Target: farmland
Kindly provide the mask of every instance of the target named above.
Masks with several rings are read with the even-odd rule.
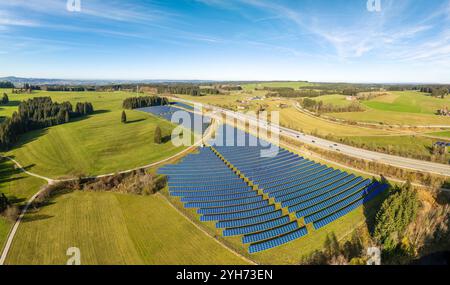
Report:
[[[29,176],[14,168],[13,162],[2,160],[0,163],[0,192],[5,194],[10,201],[16,205],[22,205],[32,196],[38,191],[41,186],[45,184],[43,180]],[[13,224],[4,217],[0,216],[0,248],[2,248],[12,225]]]
[[[435,115],[437,110],[450,105],[450,98],[442,99],[434,98],[423,93],[412,91],[406,91],[404,92],[391,92],[387,95],[375,98],[361,103],[366,107],[366,112],[350,113],[328,114],[337,118],[353,121],[357,121],[384,124],[394,124],[415,126],[440,125],[450,125],[450,117],[442,117]]]
[[[293,82],[265,82],[255,83],[243,84],[242,86],[244,90],[249,91],[253,90],[257,88],[259,89],[263,89],[264,87],[275,88],[280,88],[280,87],[284,88],[288,88],[297,89],[301,87],[314,86],[314,84],[313,83],[305,82],[297,82],[291,81]]]
[[[62,176],[91,175],[110,173],[146,165],[177,153],[185,147],[174,147],[169,141],[160,145],[153,142],[156,125],[162,129],[163,135],[168,136],[174,127],[170,122],[136,111],[127,111],[128,123],[124,124],[120,123],[120,118],[122,110],[122,101],[126,98],[136,95],[128,92],[74,92],[70,93],[48,92],[36,92],[30,95],[10,95],[10,105],[0,108],[0,116],[9,116],[16,110],[19,101],[38,96],[49,96],[55,101],[59,102],[68,101],[73,103],[87,101],[92,102],[96,111],[93,115],[73,121],[67,124],[55,126],[51,128],[29,132],[23,135],[18,145],[5,154],[11,156],[24,165],[33,165],[32,170],[37,173],[44,173],[53,178]]]
[[[311,230],[308,235],[289,243],[267,251],[249,255],[240,238],[218,238],[221,234],[212,223],[198,223],[198,213],[184,208],[178,199],[168,195],[168,190],[162,192],[178,210],[174,209],[161,194],[150,196],[139,196],[115,193],[75,191],[53,197],[49,203],[38,210],[29,212],[20,226],[7,260],[7,264],[64,264],[67,259],[65,252],[69,247],[78,247],[82,251],[82,264],[246,264],[244,260],[214,241],[210,236],[215,236],[223,243],[237,252],[263,264],[298,264],[302,258],[322,248],[328,233],[335,233],[339,239],[346,240],[356,227],[370,227],[383,196],[376,199],[318,230]],[[136,95],[128,92],[51,92],[37,91],[32,94],[22,95],[11,94],[9,104],[0,108],[0,116],[10,116],[17,108],[19,101],[38,96],[51,96],[54,101],[92,102],[96,112],[91,116],[42,130],[25,133],[15,147],[6,154],[15,158],[31,171],[54,178],[81,175],[92,175],[109,173],[148,164],[175,154],[185,149],[173,147],[170,141],[160,145],[153,143],[154,131],[158,125],[166,135],[175,127],[170,122],[142,112],[127,110],[128,124],[120,123],[123,99]],[[439,131],[395,130],[349,125],[313,116],[300,111],[294,106],[295,100],[280,98],[264,98],[266,91],[255,91],[253,85],[246,85],[243,91],[228,94],[200,96],[176,95],[181,98],[214,105],[236,107],[246,102],[247,110],[254,111],[261,107],[268,111],[280,111],[280,125],[307,133],[386,152],[399,153],[406,156],[412,154],[427,156],[435,137],[447,137],[449,132]],[[358,116],[373,112],[382,119],[384,112],[416,116],[436,116],[429,113],[435,106],[432,99],[426,107],[420,103],[409,104],[403,97],[425,95],[400,92],[362,102],[365,112],[330,114],[331,116],[350,115]],[[22,203],[39,189],[43,182],[14,170],[12,163],[4,162],[2,172],[16,179],[3,179],[0,190],[10,196],[19,197]],[[338,106],[346,106],[352,103],[341,95],[324,95],[314,99]],[[0,243],[4,242],[11,225],[6,219],[0,218]],[[306,83],[277,83],[266,84],[271,87],[288,87],[297,88]],[[209,236],[190,223],[192,222],[207,232]],[[192,220],[187,220],[178,211],[182,212]],[[263,98],[254,99],[255,95]],[[384,104],[393,105],[388,108]]]
[[[250,89],[244,92],[238,92],[227,95],[195,97],[191,96],[179,96],[186,99],[203,103],[236,108],[243,100],[248,102],[245,106],[250,110],[254,111],[262,105],[268,111],[280,111],[280,125],[293,129],[333,140],[368,149],[407,157],[422,158],[430,159],[430,148],[438,137],[446,138],[447,132],[438,131],[438,127],[433,126],[450,125],[450,118],[435,115],[436,110],[450,102],[450,98],[440,99],[431,97],[424,93],[413,91],[398,91],[388,92],[383,96],[376,97],[367,101],[359,101],[365,111],[358,112],[327,113],[326,116],[353,122],[374,123],[372,127],[361,125],[348,124],[339,122],[334,122],[328,119],[306,114],[296,109],[293,105],[300,99],[266,98],[262,100],[251,100],[255,95],[263,96],[268,92],[262,91],[251,91]],[[346,95],[325,95],[313,98],[315,100],[341,107],[351,105],[351,101],[346,100]],[[431,128],[389,128],[386,124],[396,124],[412,126],[431,126]],[[283,83],[277,82],[276,87],[289,87],[292,83]],[[251,84],[246,87],[256,87]],[[286,107],[280,108],[281,104]],[[450,159],[448,154],[446,159]]]
[[[8,264],[65,264],[67,260],[66,251],[69,247],[78,247],[81,252],[81,262],[86,265],[91,264],[149,264],[246,264],[243,260],[221,246],[194,226],[178,213],[160,195],[144,197],[112,193],[75,192],[58,196],[38,212],[27,215],[17,235],[7,261]]]

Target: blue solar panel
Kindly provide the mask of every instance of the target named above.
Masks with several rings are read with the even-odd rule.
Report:
[[[222,161],[212,148],[201,148],[198,153],[189,155],[178,164],[165,166],[159,169],[158,173],[167,175],[170,195],[178,197],[185,207],[197,209],[201,221],[216,222],[216,227],[223,230],[223,236],[242,236],[242,242],[250,244],[249,252],[254,253],[282,245],[306,235],[307,231],[305,227],[299,228],[297,221],[293,221],[265,197],[270,197],[291,213],[296,213],[296,218],[304,218],[305,223],[311,223],[317,229],[330,223],[352,211],[385,189],[386,185],[381,185],[351,174],[319,164],[282,149],[272,151],[273,157],[261,157],[261,150],[267,149],[263,146],[216,146],[215,150],[255,185],[267,195],[263,196],[251,187]],[[170,113],[170,106],[162,106],[156,111]],[[244,142],[256,141],[251,135],[244,134]],[[225,141],[230,138],[227,134],[216,136],[216,139]],[[243,131],[234,129],[235,138],[230,141],[238,142],[236,136]]]

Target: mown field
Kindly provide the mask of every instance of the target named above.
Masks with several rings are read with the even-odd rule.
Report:
[[[313,99],[317,101],[321,101],[325,104],[330,104],[341,107],[345,107],[351,105],[353,101],[350,101],[345,98],[348,96],[341,95],[335,94],[337,95],[325,95],[316,97]]]
[[[26,133],[15,147],[5,154],[13,157],[24,165],[29,165],[31,171],[51,177],[81,175],[93,175],[110,173],[146,165],[160,160],[175,154],[184,149],[184,147],[176,147],[169,141],[160,145],[154,143],[154,132],[157,126],[161,128],[164,136],[170,136],[174,126],[169,122],[138,111],[127,111],[128,124],[121,124],[122,101],[128,97],[137,95],[125,92],[36,92],[29,95],[17,95],[9,94],[10,105],[0,107],[0,116],[9,116],[16,110],[20,101],[39,96],[50,96],[56,102],[70,101],[73,105],[77,102],[92,102],[95,109],[95,114],[69,123],[42,130],[38,130]]]
[[[265,87],[277,88],[282,87],[286,87],[295,89],[299,89],[301,87],[310,86],[314,86],[314,84],[313,83],[305,82],[298,82],[293,81],[289,82],[265,82],[246,84],[242,84],[242,88],[247,91],[255,90],[256,88],[261,89]]]
[[[243,260],[220,245],[204,233],[198,229],[171,207],[163,197],[158,195],[145,197],[113,193],[74,192],[56,197],[49,205],[42,208],[38,212],[28,214],[20,227],[7,260],[7,264],[65,264],[68,258],[65,253],[69,247],[78,247],[81,252],[81,263],[86,265],[91,264],[117,265],[122,264],[146,264],[150,265],[175,264],[193,265],[198,264],[246,264]]]
[[[443,132],[439,132],[429,133],[429,135],[439,137],[441,137],[445,139],[450,139],[450,131],[441,131]]]
[[[367,101],[361,101],[366,108],[366,112],[355,112],[327,114],[338,118],[353,121],[367,122],[380,124],[394,124],[416,126],[441,125],[450,125],[450,117],[444,117],[435,115],[437,110],[450,105],[450,97],[443,99],[431,97],[424,93],[412,91],[407,91],[403,92],[391,92],[387,95],[378,97]]]
[[[279,111],[281,125],[292,129],[338,141],[372,150],[410,157],[417,157],[429,158],[431,154],[430,150],[437,137],[448,138],[448,132],[435,132],[438,128],[431,129],[419,128],[412,130],[402,129],[377,128],[351,125],[331,121],[325,118],[320,118],[306,114],[293,107],[294,100],[270,98],[260,101],[251,101],[250,110],[256,110],[259,104],[265,106],[268,111]],[[371,122],[379,124],[426,125],[430,124],[437,125],[450,124],[450,118],[441,117],[433,114],[443,103],[450,102],[449,98],[443,99],[433,98],[423,93],[410,91],[406,92],[391,92],[387,95],[381,96],[368,101],[361,101],[366,111],[362,112],[329,113],[325,115],[351,121]],[[235,103],[237,99],[249,98],[255,95],[238,93],[222,96],[206,96],[202,97],[182,96],[187,99],[211,104],[224,105],[219,102]],[[344,95],[323,95],[313,99],[329,104],[344,106],[351,104]],[[280,104],[286,104],[288,108],[279,108]],[[265,95],[263,91],[258,91],[260,95]],[[277,83],[278,86],[283,86],[283,83]],[[285,88],[290,84],[286,83]]]

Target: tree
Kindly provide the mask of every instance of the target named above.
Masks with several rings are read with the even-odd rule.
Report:
[[[381,208],[377,214],[375,220],[374,237],[379,243],[383,245],[385,251],[390,251],[395,249],[401,242],[404,236],[406,229],[415,218],[419,207],[419,203],[416,191],[411,187],[411,183],[408,181],[404,186],[395,188],[388,198],[384,201]]]
[[[155,130],[154,141],[157,144],[161,144],[162,142],[162,132],[160,127],[158,125]]]
[[[0,193],[0,213],[2,213],[7,207],[9,205],[7,197],[2,193]]]
[[[52,101],[51,97],[35,97],[35,98],[24,101],[19,104],[18,111],[13,113],[12,117],[4,119],[0,124],[0,149],[7,150],[18,140],[19,136],[29,131],[39,129],[45,128],[69,122],[72,117],[77,117],[93,113],[93,108],[91,103],[77,103],[77,107],[75,113],[70,102],[57,103]],[[83,111],[80,114],[77,110]]]
[[[123,111],[121,117],[121,121],[122,123],[126,123],[127,121],[127,119],[125,111]]]
[[[169,103],[168,99],[156,96],[142,96],[140,97],[132,97],[128,98],[123,101],[123,108],[126,109],[132,109],[148,107],[155,106],[168,105]]]
[[[70,115],[68,111],[66,109],[65,112],[65,123],[68,123],[70,120]]]
[[[5,93],[3,93],[3,97],[1,101],[2,104],[4,105],[9,103],[9,99],[7,94]]]

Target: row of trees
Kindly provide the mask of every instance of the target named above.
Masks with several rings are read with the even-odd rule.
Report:
[[[400,187],[397,186],[391,189],[391,192],[389,196],[383,203],[375,218],[374,237],[377,242],[383,245],[383,250],[388,254],[389,254],[396,250],[401,250],[401,247],[405,248],[407,242],[404,239],[407,228],[415,219],[419,208],[419,201],[416,192],[408,181],[404,186]]]
[[[329,234],[326,238],[322,249],[314,252],[302,261],[307,264],[364,265],[370,260],[367,249],[374,246],[380,249],[382,254],[381,259],[382,264],[410,264],[422,256],[441,250],[447,250],[450,243],[450,207],[447,200],[436,203],[431,202],[437,197],[429,197],[430,202],[426,199],[419,201],[418,190],[414,189],[408,181],[402,186],[391,188],[385,197],[384,201],[380,201],[381,205],[375,217],[367,216],[369,223],[373,220],[373,227],[362,226],[356,229],[351,238],[340,243],[334,233]]]
[[[302,89],[296,90],[292,88],[288,87],[264,87],[263,91],[264,90],[270,92],[266,95],[269,97],[275,97],[294,98],[303,97],[312,98],[321,96],[326,95],[336,94],[336,91],[332,90],[322,90],[306,89]]]
[[[157,91],[159,94],[163,94],[167,93],[174,94],[188,95],[195,96],[212,95],[216,95],[221,94],[219,90],[213,87],[203,88],[197,85],[193,85],[189,84],[190,85],[159,85],[156,87]]]
[[[449,94],[449,89],[445,87],[421,87],[420,90],[420,92],[429,93],[434,97],[442,98],[442,99]]]
[[[312,99],[306,98],[304,98],[301,102],[302,107],[308,110],[319,114],[322,113],[331,113],[354,112],[360,112],[364,111],[364,108],[357,102],[353,102],[349,105],[345,106],[339,106],[331,104],[324,104],[323,101],[317,101]]]
[[[220,86],[219,87],[219,88],[225,91],[241,91],[244,89],[239,85],[222,85]]]
[[[88,102],[78,102],[76,105],[73,116],[82,116],[89,115],[94,113],[94,109],[92,103]]]
[[[48,127],[69,122],[71,118],[73,118],[88,115],[93,113],[94,109],[91,103],[77,103],[75,112],[70,102],[57,103],[52,101],[51,97],[37,97],[20,103],[17,112],[14,112],[11,118],[6,118],[0,125],[0,148],[5,150],[8,149],[18,141],[19,136],[29,131]]]
[[[92,91],[96,91],[96,88],[93,86],[76,86],[58,85],[46,85],[48,86],[43,86],[42,89],[46,91],[57,92],[79,92]]]
[[[0,84],[0,88],[15,88],[14,84],[10,82],[6,81],[1,81]]]
[[[169,102],[167,98],[163,98],[158,96],[142,96],[138,97],[132,97],[128,98],[123,101],[123,108],[126,109],[132,109],[148,107],[165,105],[169,104]]]

